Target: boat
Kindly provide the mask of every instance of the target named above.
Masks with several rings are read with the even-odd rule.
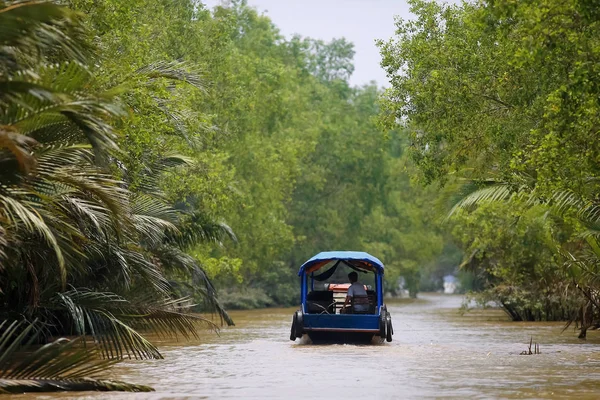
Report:
[[[393,329],[391,317],[383,300],[383,287],[384,265],[379,259],[365,252],[349,251],[329,251],[319,253],[302,264],[298,272],[300,283],[300,307],[293,315],[290,337],[292,341],[307,335],[313,343],[362,343],[392,341]],[[353,295],[350,302],[346,302],[346,296],[350,285],[349,278],[359,276],[358,281],[365,288],[366,295]],[[348,276],[348,272],[357,274]]]

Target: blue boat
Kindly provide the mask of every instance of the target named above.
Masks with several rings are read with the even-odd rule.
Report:
[[[383,301],[383,285],[384,265],[379,259],[365,252],[345,251],[331,251],[318,254],[302,264],[298,273],[301,289],[301,308],[294,313],[291,329],[290,340],[294,341],[305,334],[309,336],[313,343],[366,343],[374,341],[392,341],[393,330],[391,317]],[[350,285],[349,280],[354,280],[352,291],[348,293]]]

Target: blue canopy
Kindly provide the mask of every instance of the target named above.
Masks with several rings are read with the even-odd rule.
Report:
[[[300,268],[298,275],[300,276],[309,268],[318,264],[325,265],[327,262],[335,260],[350,261],[357,261],[361,264],[367,264],[375,268],[378,272],[382,274],[384,270],[384,265],[379,259],[365,252],[347,251],[331,251],[327,252],[322,252],[316,255],[304,263]]]

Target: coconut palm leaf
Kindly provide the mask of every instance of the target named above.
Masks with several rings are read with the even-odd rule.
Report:
[[[487,202],[502,201],[506,201],[512,199],[515,195],[515,193],[510,186],[504,183],[495,183],[485,187],[477,189],[463,197],[456,203],[448,213],[447,218],[451,217],[457,210],[471,210],[479,204]]]
[[[189,298],[185,297],[176,299],[168,298],[161,300],[141,297],[135,301],[134,306],[140,310],[146,311],[143,318],[136,318],[129,321],[132,326],[141,330],[156,333],[163,337],[169,338],[183,336],[185,339],[198,338],[198,327],[202,326],[214,331],[218,331],[218,327],[213,321],[196,314],[190,314],[189,311],[194,305]]]
[[[27,243],[38,237],[42,238],[52,251],[58,263],[59,275],[64,286],[70,267],[82,266],[82,249],[76,245],[88,241],[93,232],[105,235],[109,232],[119,234],[123,229],[127,229],[129,219],[129,193],[120,187],[119,182],[87,163],[91,156],[89,150],[75,146],[61,148],[39,149],[36,171],[21,179],[24,185],[4,187],[0,192],[0,214],[3,218],[6,227],[15,231],[15,236],[26,244],[21,249],[27,248]],[[67,258],[72,262],[66,263]]]
[[[130,289],[134,283],[147,288],[153,292],[157,297],[164,298],[169,296],[173,293],[171,286],[164,274],[155,261],[144,255],[142,248],[125,249],[112,247],[111,250],[120,256],[119,261],[124,263],[120,269],[130,271],[130,276],[125,276],[121,280],[124,284],[128,284],[126,289]],[[119,288],[118,282],[114,282],[115,288]],[[108,268],[114,270],[110,265]],[[106,257],[110,257],[110,252]]]
[[[103,356],[108,359],[121,359],[125,357],[146,358],[162,358],[157,348],[148,341],[140,334],[122,321],[119,317],[126,316],[134,317],[144,315],[135,313],[128,301],[122,297],[112,293],[104,292],[94,292],[86,290],[73,290],[66,292],[58,293],[54,305],[67,310],[76,334],[82,336],[91,335],[99,346]]]
[[[59,99],[53,91],[35,82],[40,77],[32,71],[27,70],[16,73],[17,77],[9,80],[4,80],[0,79],[0,104],[3,108],[0,114],[1,120],[5,123],[13,123],[24,117],[26,113],[30,108],[27,99],[35,101],[55,101]],[[30,79],[30,81],[23,79]]]
[[[457,178],[451,183],[447,189],[442,192],[441,201],[446,208],[451,208],[446,217],[446,219],[450,218],[453,214],[459,210],[472,210],[482,203],[501,201],[509,201],[518,199],[523,200],[530,205],[539,204],[542,200],[537,194],[535,188],[535,180],[530,174],[522,172],[517,173],[513,173],[509,181],[491,174],[489,178],[476,180],[468,178],[470,174],[470,170],[465,170],[461,172],[465,177],[461,178]]]
[[[66,310],[71,320],[76,334],[82,336],[91,335],[100,348],[104,358],[162,358],[157,348],[144,338],[136,329],[149,332],[157,333],[163,336],[172,337],[182,336],[187,339],[197,336],[198,326],[203,325],[215,330],[217,326],[212,322],[199,315],[192,315],[186,312],[192,305],[188,299],[175,299],[169,298],[157,299],[153,296],[144,296],[132,302],[114,293],[89,291],[85,289],[79,289],[57,294],[54,307],[59,307]]]
[[[564,267],[573,280],[572,286],[580,290],[575,296],[581,296],[582,305],[579,312],[571,315],[565,329],[573,323],[580,322],[582,331],[579,338],[585,338],[585,332],[589,327],[594,314],[600,310],[600,244],[598,240],[600,236],[600,204],[596,198],[587,199],[582,195],[571,190],[556,190],[548,195],[540,196],[535,189],[535,185],[524,185],[514,190],[507,183],[501,183],[482,189],[477,190],[462,198],[453,208],[449,216],[458,209],[471,209],[481,203],[493,201],[510,201],[517,198],[526,200],[525,204],[532,205],[543,204],[549,209],[547,214],[558,218],[571,217],[576,217],[583,226],[587,228],[574,239],[562,246],[557,246],[557,253],[564,261]],[[468,266],[476,253],[474,253],[461,267]],[[568,284],[565,288],[565,297],[569,288]]]
[[[189,126],[191,121],[199,127],[201,131],[205,132],[210,130],[210,125],[198,121],[198,114],[196,111],[188,110],[181,111],[172,101],[157,96],[153,96],[154,102],[158,111],[164,114],[168,119],[174,129],[174,133],[185,140],[191,149],[197,149],[199,144],[201,144],[202,135],[198,135],[198,132],[190,132]]]
[[[11,94],[10,101],[5,103],[0,113],[0,123],[13,130],[29,136],[42,144],[57,144],[61,145],[86,142],[90,144],[97,156],[106,157],[105,151],[116,150],[115,134],[109,118],[123,116],[123,110],[115,99],[100,93],[89,94],[89,88],[92,77],[89,71],[78,62],[64,62],[39,69],[33,78],[24,75],[23,79],[33,79],[33,81],[12,79],[6,82],[0,78],[0,89]]]
[[[114,364],[115,360],[98,360],[94,351],[89,351],[81,347],[77,340],[60,339],[35,349],[31,350],[31,344],[36,336],[37,323],[28,323],[24,321],[9,323],[5,321],[0,324],[0,393],[13,393],[59,391],[80,391],[84,390],[107,391],[111,390],[121,391],[146,392],[154,390],[148,386],[136,385],[118,381],[102,380],[93,378],[106,371]]]
[[[62,250],[58,244],[57,239],[42,217],[34,211],[34,204],[28,201],[18,201],[13,197],[0,194],[0,215],[7,220],[9,225],[19,226],[28,233],[41,237],[53,250],[59,267],[61,281],[65,284],[67,272],[65,268],[65,262]]]
[[[216,221],[212,219],[205,214],[199,211],[183,212],[182,221],[178,227],[179,235],[174,235],[169,238],[168,243],[172,243],[183,249],[189,249],[199,243],[205,243],[210,242],[220,244],[226,238],[236,242],[237,238],[232,229],[225,223],[221,221]]]
[[[594,287],[600,287],[600,244],[595,236],[588,236],[584,240],[588,246],[582,246],[578,249],[574,251],[570,251],[566,249],[560,248],[558,250],[565,261],[565,265],[568,269],[576,282],[586,282],[587,285]]]
[[[180,61],[160,61],[148,65],[141,68],[136,71],[136,75],[147,77],[147,82],[151,83],[154,79],[166,79],[185,82],[205,92],[205,87],[201,78],[197,72],[189,71],[187,63]]]
[[[131,197],[133,221],[137,230],[145,239],[154,239],[152,243],[163,243],[164,232],[171,232],[175,234],[178,232],[177,225],[179,218],[177,211],[160,199],[144,194],[137,194]],[[151,237],[158,233],[160,237]]]
[[[7,246],[9,241],[8,242],[7,234],[5,229],[2,225],[1,222],[3,221],[0,221],[0,265],[2,265],[2,259],[6,257],[6,254],[3,248]]]
[[[206,307],[216,313],[220,317],[221,322],[225,322],[230,326],[235,324],[232,319],[218,300],[217,291],[203,269],[198,260],[176,247],[171,245],[165,245],[152,250],[153,255],[157,258],[162,266],[168,271],[178,271],[191,275],[192,281],[191,285],[181,285],[187,288],[189,293],[198,295],[203,301]],[[174,283],[170,284],[174,287],[178,285]]]
[[[163,155],[158,159],[152,161],[145,164],[144,168],[139,178],[138,187],[140,191],[149,196],[164,199],[165,195],[161,188],[160,182],[163,177],[165,172],[171,171],[175,168],[182,166],[189,166],[194,164],[194,160],[189,157],[176,153],[168,151],[165,151]]]
[[[84,62],[86,56],[86,46],[84,40],[78,40],[83,33],[81,24],[79,24],[80,15],[69,9],[50,2],[34,1],[0,1],[0,75],[10,75],[13,71],[18,70],[21,63],[38,59],[47,53],[62,53],[66,59],[72,59]]]
[[[32,378],[30,379],[10,380],[0,379],[0,394],[18,394],[32,392],[52,392],[75,391],[99,391],[103,392],[110,391],[141,392],[150,392],[154,390],[151,387],[143,385],[138,385],[120,381],[84,378],[70,379],[54,379]]]

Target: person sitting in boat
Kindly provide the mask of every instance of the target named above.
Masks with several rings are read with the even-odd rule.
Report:
[[[349,308],[347,308],[351,301],[354,296],[367,297],[367,293],[363,284],[358,283],[358,276],[357,272],[353,271],[348,274],[349,280],[351,284],[348,289],[347,294],[344,305],[341,309],[340,313],[348,313]],[[354,311],[359,312],[366,312],[370,306],[368,304],[353,304]]]

